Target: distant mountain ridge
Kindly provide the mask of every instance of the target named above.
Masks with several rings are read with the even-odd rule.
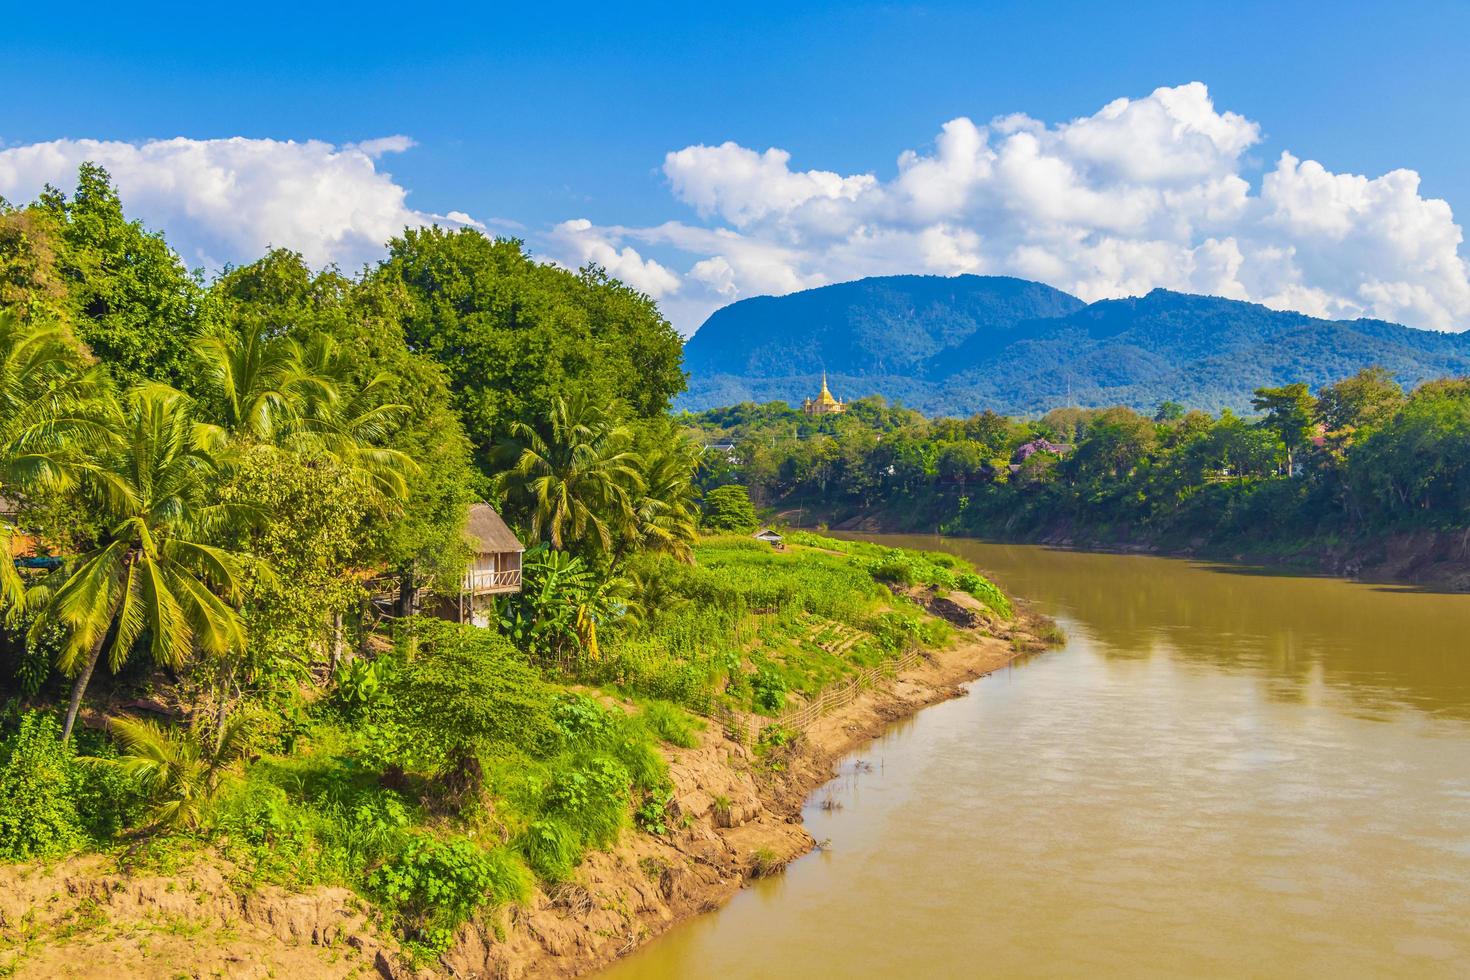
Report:
[[[1315,389],[1373,364],[1388,368],[1406,387],[1434,377],[1470,373],[1470,335],[1432,332],[1378,320],[1331,321],[1239,301],[1156,289],[1145,296],[1088,303],[1046,285],[1011,277],[878,276],[786,295],[742,300],[716,311],[684,347],[690,386],[678,406],[696,410],[747,401],[783,400],[793,404],[814,393],[824,369],[836,394],[845,400],[876,393],[929,414],[967,414],[989,408],[1007,414],[1032,414],[1063,405],[1101,406],[1121,404],[1149,410],[1165,399],[1212,411],[1247,408],[1253,387],[1305,381]]]

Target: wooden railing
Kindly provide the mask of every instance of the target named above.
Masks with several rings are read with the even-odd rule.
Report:
[[[499,571],[468,571],[463,579],[462,590],[469,593],[479,593],[520,589],[522,578],[520,569]]]

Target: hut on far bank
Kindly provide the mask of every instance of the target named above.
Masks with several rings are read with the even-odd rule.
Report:
[[[783,536],[774,530],[768,527],[764,527],[753,534],[753,537],[770,544],[776,549],[780,549],[784,548],[784,541]]]

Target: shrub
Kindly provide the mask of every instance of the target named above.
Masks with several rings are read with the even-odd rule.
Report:
[[[526,900],[532,884],[524,866],[506,849],[486,851],[467,838],[438,839],[422,836],[412,838],[396,858],[373,871],[368,880],[372,893],[399,913],[408,937],[435,953],[446,951],[452,941],[455,928],[483,906]]]
[[[552,692],[536,669],[522,661],[505,637],[484,629],[423,618],[410,621],[408,633],[418,640],[417,654],[394,670],[370,708],[361,727],[364,753],[378,763],[441,774],[469,755],[499,742],[538,755],[554,747],[559,737],[552,713]]]
[[[589,697],[577,694],[568,694],[557,698],[551,712],[555,726],[566,743],[594,745],[604,741],[612,730],[613,720],[611,715]]]
[[[759,746],[774,747],[784,746],[795,740],[797,733],[791,729],[778,724],[773,724],[764,727],[759,733],[758,742]]]
[[[361,659],[355,659],[338,665],[333,675],[336,699],[350,715],[370,705],[377,697],[381,688],[380,669],[376,663]]]
[[[1008,619],[1014,614],[1010,601],[998,587],[980,575],[973,573],[966,573],[959,576],[957,580],[958,587],[971,595],[1001,616]]]
[[[667,833],[668,808],[673,798],[673,793],[671,789],[661,793],[649,793],[635,812],[634,819],[637,826],[646,833],[662,835]]]
[[[85,842],[76,799],[80,773],[71,746],[60,741],[60,726],[54,717],[40,712],[29,712],[22,716],[17,734],[0,748],[0,858],[15,860],[57,856],[75,849]]]
[[[900,553],[892,553],[869,565],[869,572],[877,580],[894,584],[907,585],[912,585],[916,578],[913,563]]]
[[[776,713],[785,707],[787,688],[786,683],[776,671],[768,666],[762,666],[757,671],[751,683],[753,694],[753,702],[757,710],[769,713]]]
[[[546,812],[562,821],[576,832],[581,844],[602,847],[614,843],[625,819],[632,781],[627,769],[611,758],[595,758],[583,767],[560,773],[548,790],[545,801]]]

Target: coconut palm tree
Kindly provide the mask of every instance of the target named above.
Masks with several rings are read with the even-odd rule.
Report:
[[[637,455],[632,449],[629,429],[612,421],[603,409],[583,396],[554,397],[550,419],[543,432],[520,421],[510,427],[520,449],[514,465],[503,477],[503,488],[529,506],[533,536],[549,539],[554,549],[565,550],[569,542],[590,542],[605,551],[613,549],[615,529],[634,526],[634,496],[644,488]]]
[[[0,497],[10,498],[32,489],[53,490],[67,486],[75,476],[78,449],[104,441],[108,435],[105,419],[109,381],[101,367],[87,364],[80,347],[57,326],[22,322],[13,312],[0,313]],[[12,529],[0,523],[0,605],[18,613],[25,601],[25,589],[12,561]]]
[[[219,657],[244,649],[244,634],[234,603],[239,602],[239,557],[208,542],[235,514],[222,506],[204,506],[207,485],[218,469],[200,441],[205,438],[184,394],[162,385],[143,385],[128,392],[116,433],[116,448],[98,457],[81,471],[81,483],[105,530],[94,549],[71,562],[60,571],[61,584],[52,592],[30,629],[33,642],[54,624],[67,636],[57,666],[75,678],[62,738],[70,736],[83,697],[104,647],[113,672],[121,668],[146,630],[154,661],[177,668],[195,648]]]
[[[647,431],[638,448],[643,488],[634,501],[633,542],[644,550],[667,552],[681,561],[693,561],[692,545],[697,535],[696,527],[697,511],[692,477],[698,462],[699,447],[670,422]]]
[[[219,438],[233,437],[268,443],[273,442],[284,421],[294,410],[295,394],[292,389],[303,382],[297,348],[284,338],[272,335],[262,323],[252,323],[237,331],[229,331],[202,338],[196,344],[197,361],[201,371],[199,386],[203,411],[217,428]]]
[[[335,458],[391,500],[407,497],[407,480],[417,467],[407,455],[381,446],[408,408],[389,399],[393,378],[384,372],[360,382],[353,376],[353,367],[330,338],[319,334],[304,342],[271,333],[261,322],[205,339],[198,347],[204,413],[213,421],[208,431],[209,445],[216,450],[241,443],[263,444],[293,451],[321,453]]]
[[[410,408],[391,399],[397,380],[388,372],[379,372],[362,381],[353,376],[353,367],[331,338],[318,334],[304,343],[293,343],[296,372],[289,385],[297,409],[283,444],[291,448],[325,453],[359,474],[388,499],[401,500],[408,496],[408,480],[419,468],[409,455],[383,446]]]

